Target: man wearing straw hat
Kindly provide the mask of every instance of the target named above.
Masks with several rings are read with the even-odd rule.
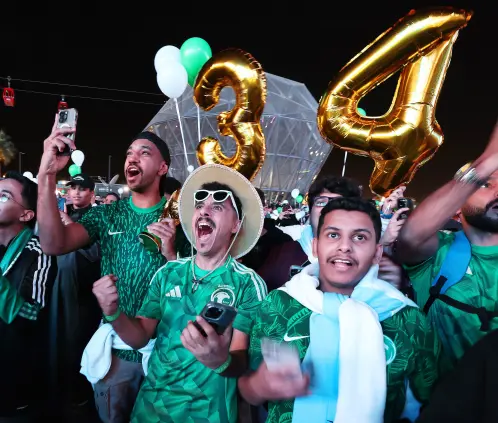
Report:
[[[184,184],[179,201],[180,218],[184,231],[198,253],[193,258],[169,262],[156,273],[151,282],[149,290],[137,318],[129,317],[122,313],[112,323],[113,328],[124,342],[133,348],[140,349],[157,333],[156,344],[148,363],[147,375],[139,393],[132,416],[132,422],[148,423],[167,421],[203,421],[211,423],[229,423],[237,421],[236,377],[244,373],[247,367],[246,354],[253,317],[267,293],[265,282],[253,271],[235,260],[251,250],[259,238],[263,224],[263,208],[258,194],[249,181],[236,171],[222,165],[205,165],[193,172]],[[233,323],[220,336],[199,314],[210,300],[235,307],[237,314]],[[96,282],[94,291],[105,315],[119,314],[118,295],[114,284]]]

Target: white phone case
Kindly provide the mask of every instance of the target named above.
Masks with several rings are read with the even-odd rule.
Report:
[[[300,361],[299,354],[296,348],[286,343],[282,343],[268,338],[263,338],[261,341],[262,352],[263,358],[268,368],[272,372],[285,372],[291,377],[302,377],[301,363]]]

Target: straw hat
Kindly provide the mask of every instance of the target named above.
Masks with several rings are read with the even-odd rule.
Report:
[[[255,245],[259,239],[264,223],[264,210],[259,196],[253,185],[241,174],[235,170],[225,166],[216,164],[208,164],[198,168],[191,173],[183,185],[181,191],[179,199],[179,209],[180,219],[184,232],[191,243],[195,246],[193,242],[192,225],[192,218],[195,210],[194,197],[195,191],[199,190],[203,184],[213,182],[219,182],[227,185],[240,200],[242,205],[242,213],[245,217],[240,230],[230,252],[231,256],[235,258],[239,258],[247,254]]]

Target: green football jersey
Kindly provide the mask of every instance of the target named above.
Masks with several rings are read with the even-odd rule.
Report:
[[[143,209],[136,207],[130,198],[105,205],[94,207],[88,211],[78,223],[84,226],[93,242],[100,241],[102,251],[101,270],[102,276],[113,274],[118,278],[116,284],[119,296],[119,305],[121,310],[130,317],[136,316],[146,294],[151,280],[156,271],[167,262],[165,258],[160,252],[148,252],[139,241],[138,235],[149,225],[159,219],[165,204],[164,198],[157,204],[151,208]],[[113,352],[120,358],[130,361],[141,362],[141,352],[116,350]]]
[[[478,308],[482,307],[489,311],[498,311],[498,272],[496,272],[496,264],[498,260],[498,246],[485,247],[472,245],[471,258],[466,274],[460,281],[448,289],[445,294],[454,299],[464,303]],[[477,314],[471,314],[450,306],[442,301],[436,300],[431,306],[428,316],[435,326],[443,345],[443,351],[453,364],[473,345],[487,333],[480,330],[481,323]],[[455,237],[454,233],[439,232],[439,247],[437,253],[430,259],[416,266],[406,267],[414,289],[417,304],[423,309],[429,297],[429,290],[433,281],[440,271],[442,264]],[[498,319],[496,318],[490,321],[490,330],[498,330]]]
[[[412,307],[406,307],[392,317],[380,323],[384,334],[387,368],[387,398],[384,419],[386,423],[394,422],[400,417],[405,405],[407,380],[417,400],[425,404],[429,399],[431,388],[438,376],[438,363],[440,344],[431,326],[421,311]],[[256,370],[262,362],[261,340],[265,337],[290,342],[297,348],[301,361],[305,356],[310,343],[310,317],[312,312],[286,293],[276,289],[268,295],[260,308],[255,320],[250,339],[250,368]],[[292,423],[294,400],[281,401],[269,402],[269,406],[267,423]]]
[[[233,324],[234,328],[249,335],[254,317],[267,293],[267,289],[263,280],[253,271],[229,257],[225,264],[203,279],[197,290],[192,293],[192,280],[191,259],[168,262],[156,275],[152,281],[146,298],[138,315],[158,320],[156,344],[148,365],[148,374],[142,386],[136,401],[131,420],[136,423],[175,422],[187,423],[194,422],[219,423],[231,423],[237,421],[236,379],[222,377],[196,360],[193,354],[182,346],[180,336],[189,321],[194,321],[207,303],[213,301],[237,307],[237,315]],[[204,271],[195,266],[195,273],[197,278],[207,275],[209,271]]]

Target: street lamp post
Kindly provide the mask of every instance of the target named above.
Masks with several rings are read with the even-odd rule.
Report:
[[[108,157],[108,183],[110,183],[111,179],[111,161],[112,157],[110,154]]]
[[[27,154],[23,152],[19,152],[19,173],[23,174],[22,173],[22,155],[23,155]]]

